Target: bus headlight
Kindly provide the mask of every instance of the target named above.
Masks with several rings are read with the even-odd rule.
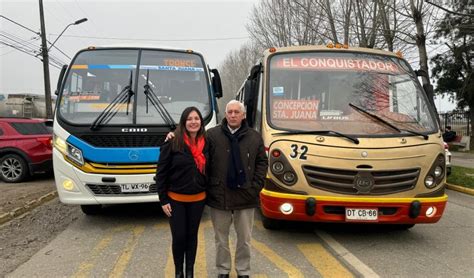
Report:
[[[84,165],[84,162],[82,152],[81,150],[69,144],[67,144],[67,150],[68,150],[67,154],[68,158],[69,158],[74,161],[81,165]]]
[[[53,146],[61,152],[61,153],[66,154],[67,147],[67,143],[61,138],[55,134],[53,134]]]
[[[284,166],[282,162],[278,161],[277,161],[272,164],[272,168],[273,172],[277,173],[281,173],[284,169]]]
[[[270,151],[270,159],[269,168],[271,172],[276,178],[287,186],[293,186],[297,182],[298,178],[296,173],[290,163],[282,152],[278,149],[274,149]]]
[[[285,172],[283,175],[283,179],[286,183],[291,184],[293,184],[295,182],[296,176],[293,172]]]
[[[429,175],[425,178],[425,185],[426,187],[431,189],[432,188],[436,185],[433,176]]]
[[[81,166],[84,165],[84,161],[82,153],[82,151],[76,147],[66,142],[66,141],[55,134],[53,134],[53,141],[54,147],[58,149],[62,154],[66,156],[73,161],[81,165]]]
[[[441,176],[443,173],[443,168],[440,166],[436,166],[434,172],[434,174],[436,178],[441,177]]]
[[[426,188],[431,189],[435,188],[437,185],[441,184],[444,179],[446,163],[444,154],[439,154],[438,156],[431,167],[425,178],[424,183]]]

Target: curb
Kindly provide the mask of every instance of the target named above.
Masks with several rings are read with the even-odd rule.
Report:
[[[57,191],[53,191],[51,192],[46,194],[38,198],[38,199],[27,202],[27,204],[21,207],[13,209],[12,211],[5,213],[0,215],[0,225],[5,223],[19,216],[20,216],[33,209],[44,203],[53,199],[57,196]]]
[[[474,189],[468,188],[462,186],[446,183],[447,188],[452,190],[464,193],[469,195],[473,195],[474,197]]]

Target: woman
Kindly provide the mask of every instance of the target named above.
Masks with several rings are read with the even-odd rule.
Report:
[[[205,190],[206,183],[205,168],[207,157],[207,150],[202,115],[196,107],[188,107],[183,112],[173,140],[164,144],[161,148],[156,177],[158,192],[163,211],[169,217],[172,236],[172,248],[176,277],[184,277],[183,271],[184,257],[186,262],[186,278],[193,277],[193,270],[196,256],[198,228],[204,207],[206,195]]]

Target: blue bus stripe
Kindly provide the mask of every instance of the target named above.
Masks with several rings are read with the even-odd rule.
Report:
[[[67,138],[67,142],[81,150],[85,160],[95,163],[129,164],[157,163],[159,156],[159,147],[150,147],[138,148],[134,147],[122,148],[107,148],[95,147],[72,135]]]

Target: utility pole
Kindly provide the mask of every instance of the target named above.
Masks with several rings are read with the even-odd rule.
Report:
[[[52,119],[53,115],[51,97],[50,75],[49,68],[49,57],[46,37],[45,24],[43,6],[43,0],[39,0],[40,18],[41,29],[42,51],[42,57],[44,76],[45,99],[46,117],[48,119]]]

